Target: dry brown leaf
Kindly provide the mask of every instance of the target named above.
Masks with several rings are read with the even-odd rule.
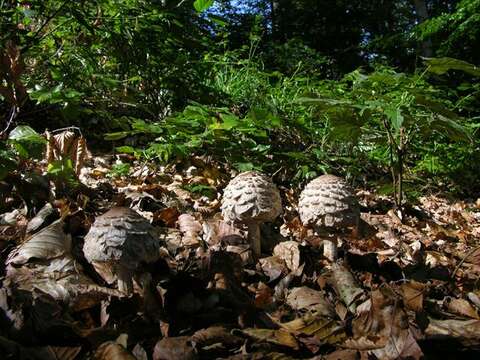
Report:
[[[41,228],[49,223],[59,216],[57,209],[53,207],[49,202],[43,207],[42,207],[32,219],[28,222],[26,230],[27,233],[33,233],[37,231]]]
[[[345,349],[341,349],[333,352],[323,357],[322,360],[359,360],[358,351],[354,350]]]
[[[94,355],[93,359],[96,360],[137,360],[133,354],[126,349],[121,345],[115,342],[110,342],[103,343],[103,344],[99,346]]]
[[[80,174],[81,170],[83,166],[84,162],[88,155],[88,151],[85,138],[81,135],[77,140],[75,152],[75,156],[74,161],[76,175]]]
[[[75,360],[80,352],[82,348],[80,346],[76,347],[57,347],[49,346],[45,349],[49,354],[51,356],[52,360]]]
[[[155,346],[153,356],[153,360],[194,360],[198,358],[196,351],[192,345],[190,337],[186,336],[181,336],[177,337],[164,338],[158,341]]]
[[[202,226],[192,215],[188,214],[183,214],[178,217],[177,222],[180,230],[183,234],[182,243],[185,246],[190,246],[199,245],[200,236],[202,231]]]
[[[319,344],[334,344],[345,340],[346,336],[343,326],[336,321],[314,313],[312,314],[307,314],[302,317],[286,323],[279,323],[280,327],[293,334],[300,334],[313,337],[316,339]]]
[[[446,298],[444,302],[445,305],[448,311],[449,311],[456,314],[468,317],[475,319],[479,319],[478,313],[468,301],[464,299],[448,298]]]
[[[425,287],[422,283],[420,283],[412,280],[402,284],[401,287],[403,298],[403,302],[406,307],[416,312],[419,312],[423,310],[423,294]]]
[[[284,241],[275,246],[273,251],[273,255],[283,260],[290,271],[295,272],[300,269],[300,260],[301,262],[299,244],[294,241]]]
[[[240,331],[244,334],[258,341],[264,341],[279,345],[285,346],[294,349],[298,349],[299,345],[297,341],[294,336],[287,331],[280,329],[281,330],[261,329],[256,329],[251,328]]]
[[[49,164],[56,160],[69,159],[71,160],[76,174],[79,175],[83,166],[85,160],[89,155],[85,139],[81,134],[77,135],[69,129],[60,132],[55,135],[47,131],[45,133],[47,141],[46,160]]]
[[[36,259],[47,260],[69,254],[71,249],[71,236],[66,234],[63,229],[65,223],[61,220],[56,221],[33,236],[26,242],[17,247],[10,255],[6,264],[21,265],[34,258]]]
[[[315,312],[322,316],[333,317],[335,314],[334,310],[331,304],[326,301],[324,296],[322,292],[304,286],[291,289],[286,299],[286,303],[291,307],[296,310],[306,310],[310,311]]]
[[[137,360],[149,360],[149,358],[146,351],[145,350],[140,344],[136,344],[134,348],[132,349],[132,353],[136,359]]]
[[[196,331],[193,335],[191,340],[196,343],[196,345],[200,347],[204,347],[219,343],[223,345],[228,347],[233,346],[237,346],[242,344],[244,340],[237,336],[232,334],[225,328],[221,326],[213,326],[208,328]]]
[[[158,211],[154,213],[153,218],[153,220],[156,224],[159,220],[161,221],[168,227],[175,227],[176,222],[179,220],[179,216],[181,216],[177,209],[172,207],[168,207],[170,208],[163,209]]]
[[[370,307],[365,307],[361,312],[359,306],[359,314],[352,322],[353,339],[348,339],[345,343],[345,347],[360,350],[367,350],[380,359],[400,359],[407,358],[420,359],[423,355],[421,350],[415,339],[409,326],[408,317],[393,294],[383,288],[378,290],[373,291],[371,295]]]
[[[265,309],[273,303],[273,290],[265,284],[261,282],[260,282],[256,290],[255,295],[255,299],[254,303],[257,308]]]
[[[277,279],[281,276],[287,274],[287,268],[285,262],[281,258],[274,256],[270,256],[272,257],[261,258],[259,261],[262,270],[266,276],[268,276],[270,281],[273,281]]]

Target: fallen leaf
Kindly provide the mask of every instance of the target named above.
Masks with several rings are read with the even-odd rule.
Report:
[[[191,340],[196,343],[196,345],[200,347],[204,347],[219,343],[227,347],[238,346],[242,344],[244,340],[242,338],[232,334],[225,328],[221,326],[213,326],[208,328],[199,330],[195,332],[192,336]]]
[[[300,318],[295,319],[289,322],[283,323],[277,323],[280,327],[293,334],[299,334],[314,337],[319,344],[334,344],[345,340],[346,334],[343,326],[332,319],[313,313],[307,314]]]
[[[403,301],[406,307],[416,312],[419,312],[423,310],[423,294],[425,286],[421,283],[411,280],[402,284],[401,287],[403,297]]]
[[[70,253],[71,247],[71,236],[66,234],[63,229],[65,223],[61,220],[56,221],[33,236],[26,242],[17,247],[10,255],[6,264],[20,265],[24,264],[33,258],[46,260],[65,255]]]
[[[240,332],[258,341],[264,341],[279,345],[285,346],[294,349],[298,349],[299,345],[295,337],[285,330],[257,329],[249,328],[251,329],[245,329]]]
[[[277,279],[281,276],[287,273],[287,268],[285,262],[281,258],[274,256],[270,256],[272,257],[260,258],[259,262],[263,272],[269,277],[269,281],[273,281]]]
[[[174,337],[164,338],[158,341],[155,346],[153,356],[153,360],[194,360],[198,358],[196,351],[192,345],[190,337],[186,336],[180,336],[178,337]]]
[[[306,310],[310,311],[315,312],[322,316],[333,317],[335,314],[334,310],[331,304],[326,301],[324,296],[322,292],[304,286],[291,289],[286,299],[286,303],[295,310]]]
[[[199,245],[200,236],[202,231],[202,226],[192,215],[188,214],[183,214],[178,217],[177,222],[180,230],[183,234],[182,243],[185,246],[190,246]]]
[[[392,359],[407,358],[420,359],[423,354],[413,335],[409,325],[408,317],[393,294],[384,288],[373,291],[371,295],[370,307],[358,308],[359,313],[352,322],[353,339],[349,339],[345,341],[345,347],[360,350],[367,350],[380,359]]]
[[[300,265],[300,253],[299,244],[294,241],[284,241],[275,246],[273,251],[273,255],[283,260],[290,271],[295,272],[299,269]]]
[[[460,315],[476,319],[479,319],[479,316],[477,312],[467,300],[448,297],[443,301],[448,311]]]
[[[167,227],[175,227],[176,222],[179,221],[179,220],[181,216],[179,212],[176,208],[170,207],[169,208],[163,209],[158,211],[154,213],[153,218],[154,222],[157,223],[160,221],[164,223]]]

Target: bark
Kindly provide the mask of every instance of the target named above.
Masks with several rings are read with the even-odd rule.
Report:
[[[426,21],[429,17],[426,2],[426,0],[414,0],[415,9],[417,18],[419,23]],[[425,57],[433,57],[432,43],[430,39],[422,41],[421,46],[421,55]]]

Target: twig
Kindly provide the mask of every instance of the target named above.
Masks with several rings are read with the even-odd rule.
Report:
[[[454,279],[456,274],[458,271],[460,267],[461,267],[468,257],[469,257],[476,251],[480,249],[480,246],[477,246],[468,252],[459,263],[454,270],[454,271],[451,276],[452,279]]]
[[[2,138],[6,133],[10,127],[13,121],[16,117],[18,113],[18,109],[16,105],[12,106],[9,119],[7,121],[6,126],[4,130],[0,132],[0,138]]]

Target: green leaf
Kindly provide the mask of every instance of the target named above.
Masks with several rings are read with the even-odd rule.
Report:
[[[399,107],[392,107],[385,109],[385,111],[384,111],[393,127],[397,132],[399,131],[403,124],[404,118]]]
[[[238,162],[233,164],[233,165],[238,171],[242,172],[254,170],[261,170],[261,168],[256,166],[252,163],[248,162]]]
[[[36,132],[36,131],[29,126],[25,125],[20,125],[15,128],[11,131],[9,135],[9,139],[14,140],[24,140],[37,139],[44,138]]]
[[[138,150],[130,146],[119,146],[121,147],[116,147],[116,151],[121,152],[119,153],[133,154],[137,154],[138,152]]]
[[[220,114],[220,117],[222,121],[223,122],[219,123],[217,122],[210,125],[209,128],[212,129],[217,129],[230,130],[238,125],[239,121],[238,117],[234,115],[228,114]]]
[[[193,4],[197,12],[202,12],[206,10],[212,6],[214,2],[214,0],[195,0],[194,4]]]
[[[437,131],[440,133],[445,135],[449,138],[456,141],[466,141],[468,142],[473,141],[471,135],[467,128],[458,123],[458,122],[439,114],[433,118],[430,122],[429,131]]]
[[[123,131],[119,132],[109,133],[104,136],[104,139],[109,141],[113,141],[122,139],[132,134],[132,132],[130,131]]]
[[[480,69],[479,67],[462,60],[457,59],[448,57],[444,57],[440,58],[424,58],[425,63],[429,66],[427,70],[436,74],[441,75],[451,70],[457,70],[465,72],[476,77],[480,77]]]

